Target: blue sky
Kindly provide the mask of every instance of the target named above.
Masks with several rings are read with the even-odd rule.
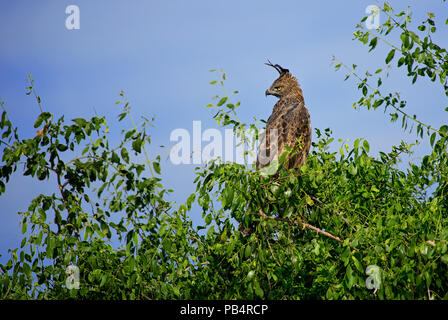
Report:
[[[353,110],[352,104],[360,96],[353,81],[343,81],[345,73],[334,71],[331,65],[332,54],[348,64],[353,63],[373,71],[382,66],[387,48],[379,46],[372,54],[357,41],[352,40],[354,27],[364,15],[365,8],[376,0],[322,1],[207,1],[203,0],[133,1],[100,0],[46,1],[4,1],[0,13],[0,98],[4,100],[11,119],[23,138],[34,137],[33,123],[39,111],[34,99],[25,95],[26,75],[31,72],[45,110],[68,119],[105,114],[112,123],[120,111],[114,103],[119,99],[120,90],[124,90],[131,104],[135,118],[141,115],[155,116],[155,127],[150,131],[154,146],[169,145],[170,132],[177,128],[191,129],[193,120],[201,120],[203,130],[216,127],[209,110],[204,107],[218,91],[208,83],[216,78],[208,69],[221,68],[227,73],[226,87],[229,91],[238,90],[240,120],[249,121],[254,117],[267,119],[275,102],[273,97],[265,97],[264,92],[276,77],[276,71],[263,65],[266,59],[290,69],[301,83],[314,128],[332,128],[335,137],[351,142],[358,137],[368,138],[373,156],[380,150],[388,152],[403,139],[409,142],[415,141],[417,135],[403,132],[398,122],[392,125],[382,111]],[[54,183],[35,182],[16,173],[7,186],[7,192],[0,196],[0,246],[1,262],[6,261],[7,249],[19,246],[20,232],[18,211],[25,211],[32,198],[39,194],[56,192]],[[383,85],[391,91],[399,91],[408,102],[408,112],[437,127],[447,122],[444,110],[448,103],[439,86],[422,79],[413,86],[403,79],[404,73],[398,69]],[[163,156],[162,168],[165,186],[176,190],[171,198],[181,204],[193,190],[194,165],[172,165],[167,159],[167,152],[153,147],[151,157],[161,152]],[[429,11],[435,13],[439,23],[437,38],[441,46],[447,47],[448,27],[443,25],[448,6],[440,0],[416,1],[389,1],[395,9],[405,9],[409,3],[415,22],[421,22]],[[67,30],[65,7],[75,4],[80,8],[80,30]],[[429,150],[428,141],[422,141],[411,160],[416,161]],[[200,218],[200,212],[191,212],[193,219]]]

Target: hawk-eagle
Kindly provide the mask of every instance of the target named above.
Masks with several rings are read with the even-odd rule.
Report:
[[[265,136],[261,139],[256,166],[259,168],[269,165],[272,160],[276,158],[280,159],[281,155],[287,150],[287,146],[292,149],[285,159],[284,166],[286,169],[299,168],[305,163],[310,148],[312,132],[309,112],[305,105],[302,90],[296,78],[286,69],[277,64],[273,65],[268,59],[267,65],[273,67],[279,72],[279,76],[265,93],[266,95],[272,95],[280,99],[275,105],[266,125]],[[275,132],[277,137],[275,139]]]

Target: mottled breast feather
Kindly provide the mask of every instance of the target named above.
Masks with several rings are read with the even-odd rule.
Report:
[[[273,111],[267,122],[265,134],[260,143],[259,153],[257,159],[257,169],[268,164],[260,160],[260,154],[266,155],[267,158],[272,157],[271,152],[275,153],[276,147],[278,151],[278,158],[286,151],[285,145],[291,148],[296,152],[292,156],[285,159],[284,167],[288,169],[301,167],[304,163],[309,152],[311,141],[311,127],[310,116],[308,110],[305,106],[304,100],[302,95],[298,95],[294,97],[289,96],[281,99],[274,106]],[[272,143],[270,133],[272,129],[276,129],[278,134],[277,146],[273,140]]]

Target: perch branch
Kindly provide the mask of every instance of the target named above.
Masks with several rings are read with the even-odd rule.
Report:
[[[266,215],[260,208],[259,210],[259,214],[264,218],[268,219],[282,222],[295,225],[300,227],[300,225],[303,229],[307,228],[325,236],[335,240],[341,243],[345,242],[340,238],[328,232],[322,230],[314,226],[300,220],[300,221],[291,220],[283,218],[271,216]],[[356,248],[352,248],[358,252],[360,251]]]
[[[293,224],[298,226],[302,226],[303,229],[307,228],[311,230],[315,231],[319,234],[321,234],[333,239],[339,242],[343,243],[343,240],[338,237],[311,225],[307,223],[300,221],[291,220],[283,218],[271,216],[266,215],[260,208],[259,212],[262,217],[265,218],[277,221],[284,222],[289,224]]]

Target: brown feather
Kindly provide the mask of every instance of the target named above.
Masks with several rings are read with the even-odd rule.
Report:
[[[275,80],[270,89],[268,89],[267,93],[281,98],[274,106],[273,111],[267,122],[265,134],[261,141],[256,165],[258,169],[265,166],[274,159],[275,155],[279,158],[286,150],[287,145],[293,150],[293,155],[285,159],[284,167],[288,169],[295,168],[299,168],[305,163],[310,147],[312,135],[310,117],[308,110],[305,105],[302,91],[296,79],[288,72],[281,74],[279,78]],[[277,144],[271,140],[270,133],[277,129],[278,137]]]

